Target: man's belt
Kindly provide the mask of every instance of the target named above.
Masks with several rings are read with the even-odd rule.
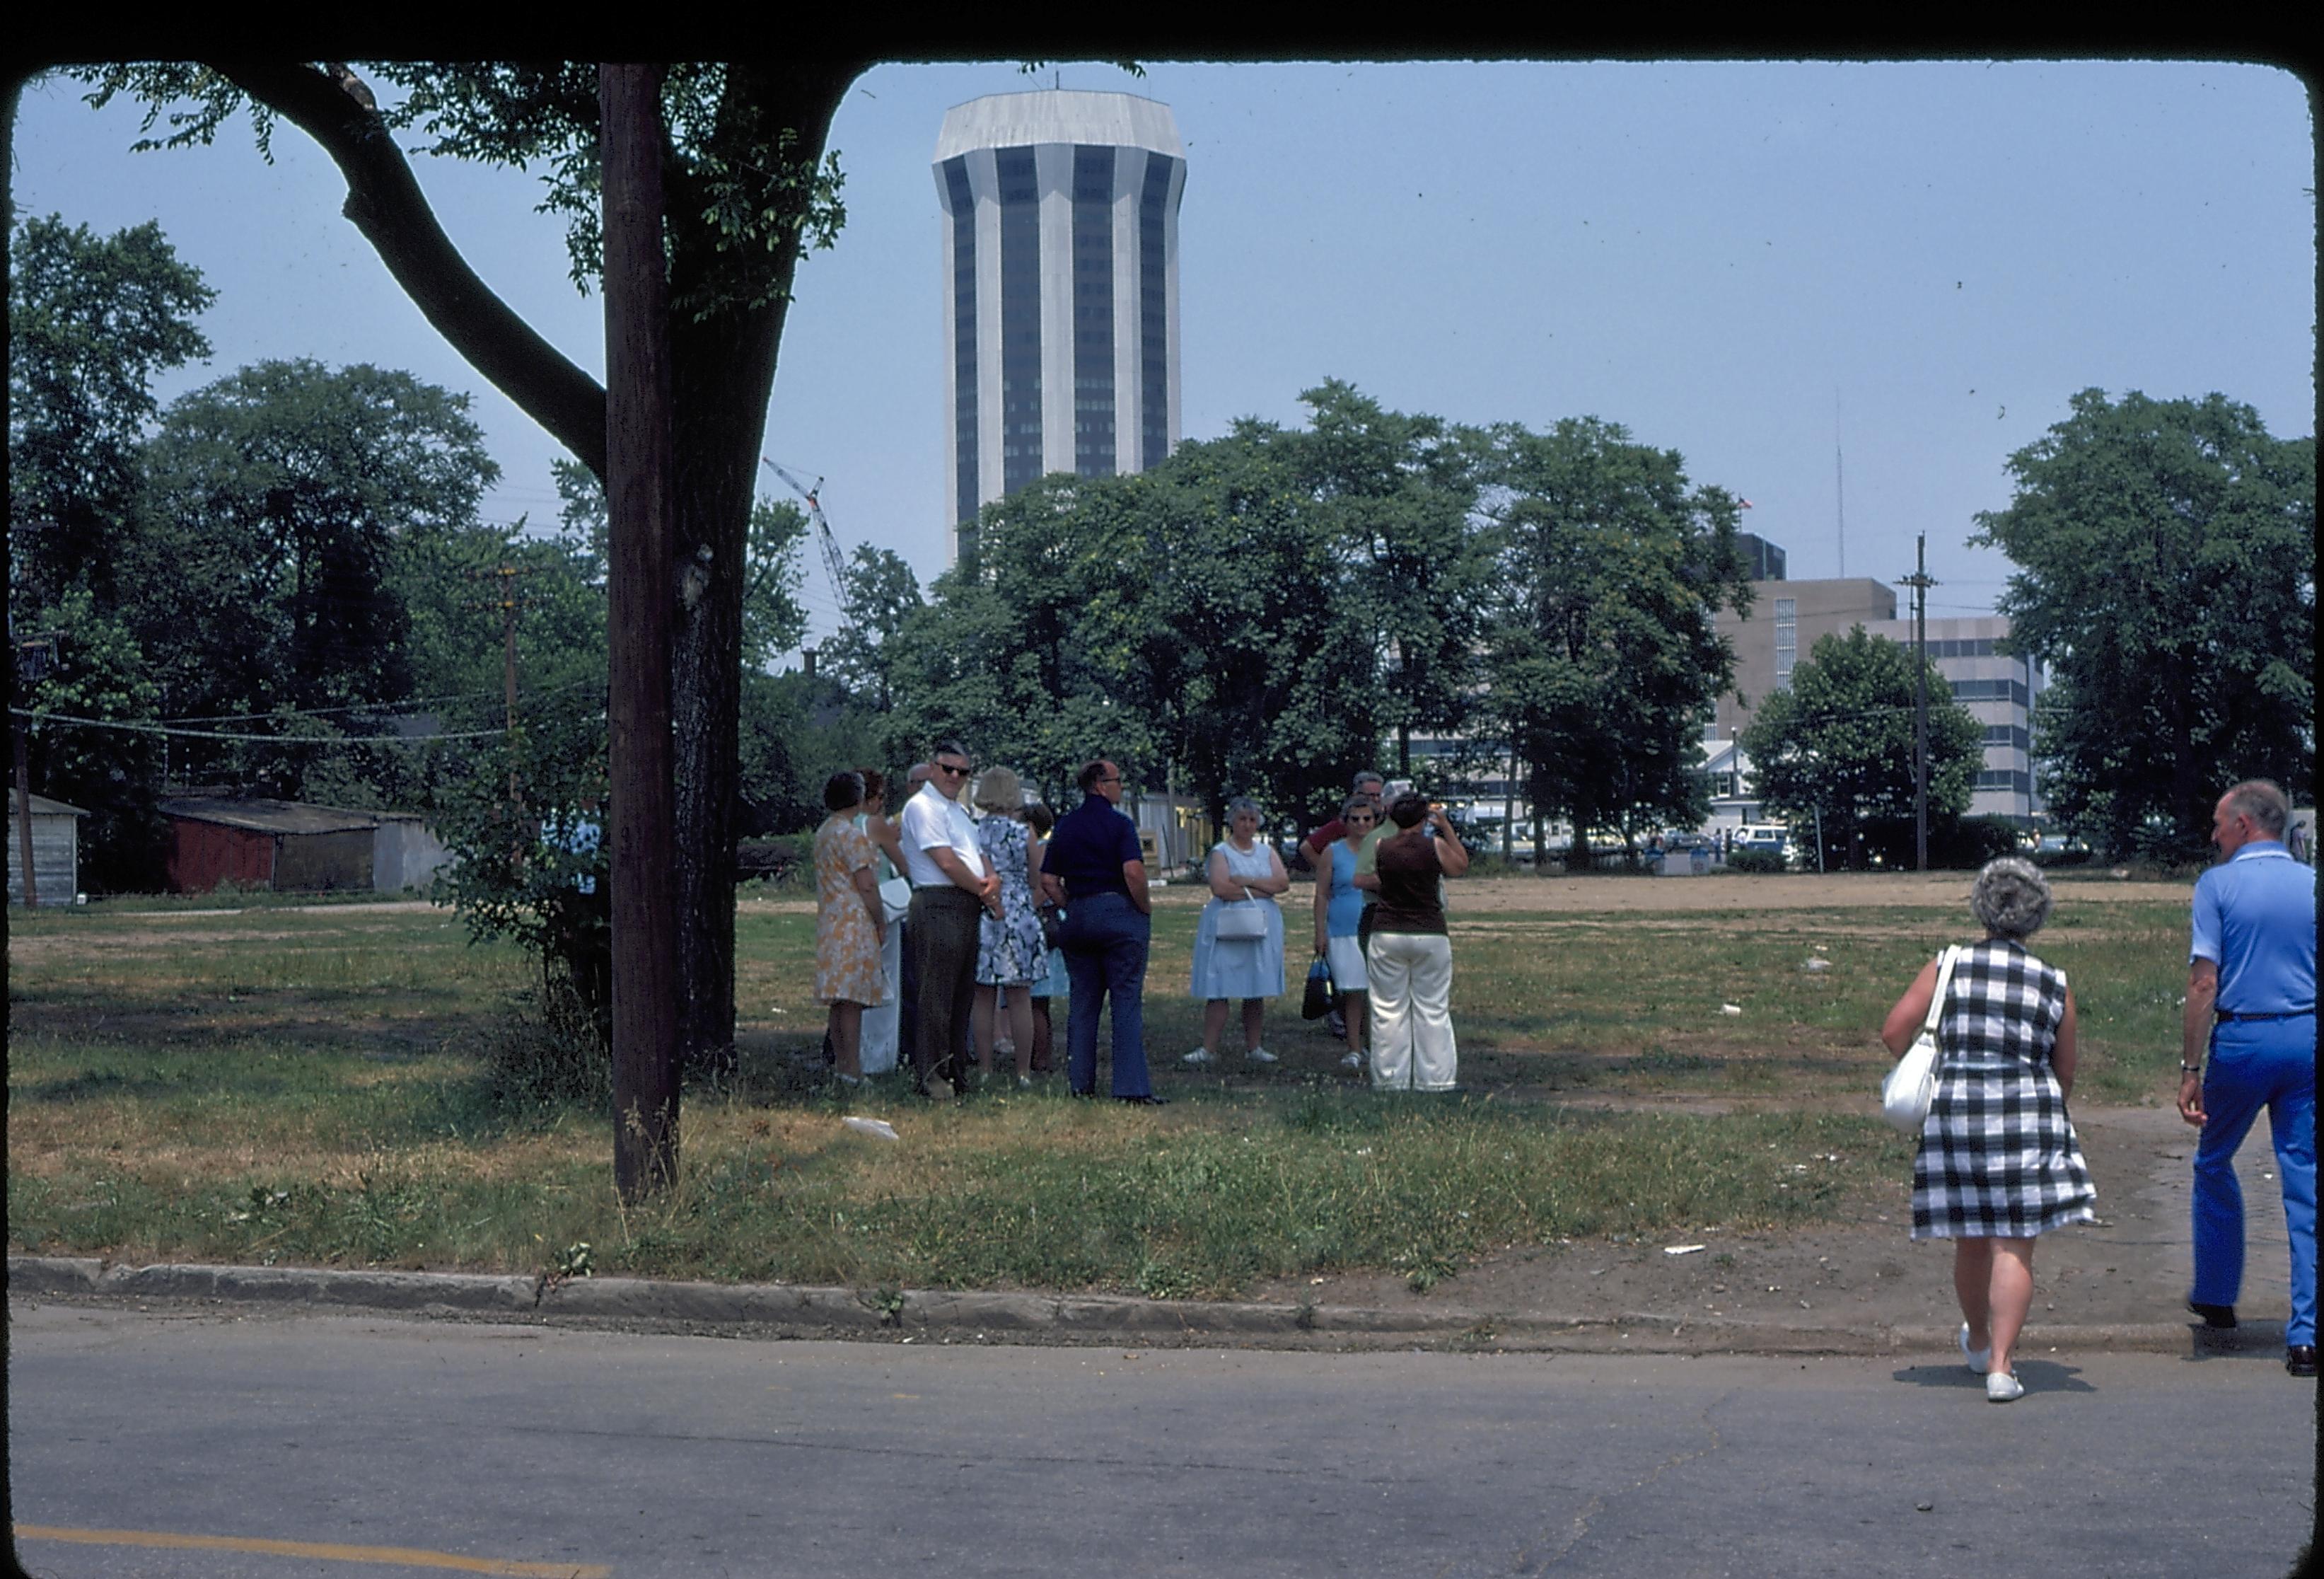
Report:
[[[2278,1011],[2256,1012],[2240,1012],[2215,1009],[2215,1019],[2219,1022],[2258,1021],[2273,1021],[2310,1016],[2315,1012],[2314,1006],[2307,1008]]]

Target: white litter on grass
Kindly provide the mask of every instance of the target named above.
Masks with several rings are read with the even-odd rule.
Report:
[[[1831,969],[1831,963],[1827,959],[1818,956],[1812,956],[1804,962],[1803,968],[1812,973]]]
[[[1740,1006],[1729,1003],[1721,1003],[1720,1011],[1723,1015],[1733,1016],[1739,1016],[1744,1012]]]
[[[1702,1251],[1708,1247],[1703,1244],[1670,1245],[1664,1248],[1664,1254],[1670,1256],[1677,1256]]]
[[[841,1120],[844,1127],[862,1134],[891,1141],[900,1140],[899,1134],[889,1122],[881,1120],[847,1115]]]

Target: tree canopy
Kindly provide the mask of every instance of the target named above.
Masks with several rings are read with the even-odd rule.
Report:
[[[2314,770],[2315,465],[2313,438],[2287,440],[2270,436],[2255,410],[2220,395],[2160,402],[2134,391],[2116,402],[2096,388],[2074,396],[2070,416],[2008,461],[2016,488],[2008,508],[1978,515],[1977,541],[2001,549],[2017,566],[1999,603],[2012,622],[2011,648],[2043,660],[2056,678],[2038,714],[2041,785],[2059,819],[2119,854],[2200,854],[2208,843],[2211,804],[2230,783],[2249,777],[2273,777],[2296,796],[2312,795]]]
[[[1442,787],[1494,758],[1493,736],[1519,738],[1537,799],[1590,826],[1621,830],[1701,815],[1699,728],[1732,668],[1711,614],[1748,596],[1729,494],[1688,484],[1678,455],[1637,445],[1618,426],[1584,419],[1537,436],[1514,425],[1484,431],[1388,409],[1345,383],[1330,380],[1304,394],[1311,420],[1302,429],[1244,420],[1221,439],[1185,443],[1160,466],[1124,478],[1047,477],[984,509],[969,554],[922,596],[901,562],[860,551],[847,604],[855,625],[825,650],[856,704],[873,713],[887,760],[908,761],[937,734],[960,734],[986,759],[1011,762],[1055,798],[1082,760],[1108,753],[1147,791],[1173,788],[1219,812],[1231,795],[1250,793],[1275,816],[1328,815],[1358,769],[1379,766]],[[1454,748],[1417,754],[1416,737]]]
[[[12,594],[31,608],[60,598],[71,587],[87,586],[106,610],[115,603],[116,551],[128,531],[139,485],[137,452],[158,408],[151,385],[160,373],[208,356],[211,346],[193,321],[216,296],[196,268],[181,261],[152,221],[103,237],[53,215],[18,222],[11,240],[9,296],[9,490]]]
[[[1738,502],[1722,488],[1689,485],[1680,454],[1637,444],[1622,426],[1584,417],[1562,420],[1545,434],[1508,424],[1492,430],[1490,561],[1484,649],[1488,681],[1479,706],[1519,758],[1536,814],[1536,852],[1542,847],[1542,817],[1567,817],[1582,851],[1592,828],[1616,832],[1631,841],[1646,827],[1698,823],[1707,813],[1707,787],[1700,774],[1700,725],[1731,679],[1734,654],[1712,625],[1720,607],[1748,611],[1748,572],[1736,542]]]
[[[678,63],[662,73],[669,363],[673,418],[676,558],[699,582],[677,612],[671,661],[683,1048],[691,1065],[730,1057],[734,1020],[732,883],[737,808],[745,581],[759,449],[796,263],[803,249],[829,243],[843,221],[837,167],[824,147],[833,113],[862,61],[793,54],[761,61]],[[386,102],[347,63],[233,60],[88,67],[93,104],[126,94],[147,106],[142,148],[206,143],[246,110],[263,157],[281,121],[314,137],[347,179],[346,214],[427,319],[475,366],[601,478],[606,463],[604,387],[525,323],[475,273],[438,221],[408,164],[397,133],[418,130],[431,154],[541,171],[544,211],[562,217],[576,282],[585,287],[599,273],[599,110],[595,67],[572,62],[375,62],[364,69],[402,92]]]

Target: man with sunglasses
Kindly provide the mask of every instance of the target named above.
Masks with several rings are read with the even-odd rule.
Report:
[[[918,968],[913,1056],[916,1090],[941,1100],[954,1095],[958,1072],[954,1050],[972,1011],[980,920],[983,911],[999,908],[1000,878],[985,865],[973,823],[958,798],[973,766],[970,754],[957,741],[944,740],[931,754],[932,777],[908,802],[899,819],[899,833],[913,891],[905,935]]]

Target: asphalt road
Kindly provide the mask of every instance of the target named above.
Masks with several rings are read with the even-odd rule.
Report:
[[[2200,1357],[2031,1353],[2019,1362],[2028,1397],[1995,1408],[1959,1364],[1860,1359],[1154,1351],[747,1342],[348,1316],[192,1315],[11,1300],[8,1448],[19,1558],[34,1575],[180,1576],[475,1573],[643,1575],[1325,1574],[1784,1575],[2280,1575],[2306,1539],[2314,1464],[2316,1387],[2287,1379],[2273,1352]]]

